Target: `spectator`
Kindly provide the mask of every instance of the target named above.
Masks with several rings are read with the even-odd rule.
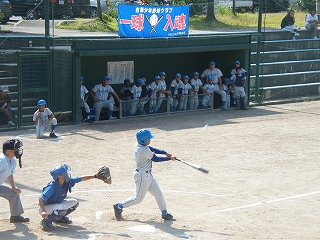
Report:
[[[90,115],[90,109],[87,103],[87,101],[89,93],[88,89],[83,85],[84,81],[84,80],[83,76],[80,76],[80,89],[81,107],[82,117],[82,121],[87,121],[91,122],[89,118],[90,118],[89,113]]]
[[[219,107],[223,110],[226,109],[226,94],[223,89],[221,76],[223,76],[222,72],[217,68],[215,67],[216,63],[214,61],[210,61],[212,62],[209,62],[209,68],[203,71],[203,72],[201,75],[202,80],[205,78],[208,82],[208,79],[213,80],[214,90],[214,92],[219,93],[217,94],[221,95],[222,102],[222,106]]]
[[[300,35],[297,31],[298,28],[297,27],[294,23],[295,23],[294,11],[290,9],[286,16],[282,19],[281,25],[281,29],[284,30],[289,31],[294,34],[293,36],[293,40],[295,40],[295,36],[299,36]]]
[[[312,9],[308,15],[307,14],[306,20],[306,24],[305,26],[306,30],[313,31],[313,39],[319,39],[317,38],[318,24],[319,22],[316,10]]]
[[[7,118],[6,121],[8,121],[8,125],[9,127],[13,127],[15,126],[14,122],[13,117],[11,106],[11,97],[9,93],[9,89],[8,86],[3,86],[1,87],[0,98],[0,112],[3,112]]]
[[[94,105],[93,105],[95,112],[95,121],[99,121],[101,110],[104,107],[109,109],[109,119],[115,119],[117,118],[112,116],[114,108],[114,103],[110,100],[108,100],[108,96],[109,92],[113,94],[117,99],[120,104],[122,101],[118,96],[117,94],[109,84],[110,79],[111,80],[108,76],[104,76],[101,84],[98,84],[93,87],[90,92],[94,100]]]

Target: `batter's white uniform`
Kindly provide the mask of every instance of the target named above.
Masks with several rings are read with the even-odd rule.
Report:
[[[45,136],[44,135],[44,131],[46,130],[50,130],[51,132],[52,126],[53,125],[57,125],[57,121],[56,118],[54,118],[50,121],[45,123],[46,124],[41,124],[44,122],[53,114],[51,110],[49,108],[45,108],[43,112],[41,112],[41,114],[38,120],[38,124],[36,126],[36,132],[37,138]],[[36,121],[37,114],[39,113],[39,109],[34,113],[33,117],[33,121]]]
[[[80,85],[80,93],[81,103],[85,110],[85,112],[89,114],[90,113],[90,109],[87,103],[88,102],[84,102],[85,96],[85,95],[89,93],[89,92],[85,86],[84,85]]]
[[[189,97],[189,106],[190,110],[196,110],[198,107],[199,101],[198,97],[199,87],[203,85],[201,80],[199,78],[197,79],[192,78],[190,81],[190,85],[192,86],[192,90],[193,94]]]
[[[215,68],[212,70],[209,68],[205,70],[204,71],[201,75],[202,78],[206,78],[206,80],[211,79],[213,80],[214,88],[214,92],[215,92],[222,96],[221,97],[222,101],[226,101],[226,95],[224,91],[222,90],[220,90],[219,81],[219,77],[223,76],[222,72],[217,68]]]
[[[136,186],[136,195],[127,199],[121,203],[124,208],[132,206],[142,202],[147,192],[151,193],[155,198],[157,202],[159,209],[162,211],[166,210],[166,204],[162,193],[156,180],[153,176],[151,172],[152,168],[152,159],[155,154],[166,154],[166,152],[152,147],[146,146],[136,143],[134,147],[134,158],[136,162],[136,169],[134,173],[134,179]],[[158,157],[156,161],[166,161],[171,160],[171,157]]]
[[[95,121],[99,121],[100,114],[103,107],[108,108],[109,108],[110,111],[113,111],[114,108],[113,99],[112,100],[108,100],[108,94],[114,92],[113,88],[109,85],[104,86],[101,84],[96,84],[92,89],[92,90],[95,94],[95,98],[99,100],[98,103],[96,100],[93,105],[95,112]]]

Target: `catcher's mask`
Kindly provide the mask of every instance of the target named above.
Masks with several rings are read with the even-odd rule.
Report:
[[[65,177],[65,181],[67,182],[71,181],[70,180],[71,175],[67,172],[71,170],[71,169],[68,165],[64,164],[61,164],[61,165],[54,168],[50,170],[50,173],[54,180],[56,181],[58,178],[58,176],[63,176]]]

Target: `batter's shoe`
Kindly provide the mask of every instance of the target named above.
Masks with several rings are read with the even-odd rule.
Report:
[[[53,131],[52,133],[50,133],[49,137],[53,138],[57,138],[57,137]]]
[[[72,219],[71,221],[68,217],[64,216],[64,217],[60,219],[55,221],[55,223],[59,223],[70,224],[72,223]]]
[[[52,231],[53,228],[52,223],[53,222],[48,222],[47,219],[42,219],[40,223],[42,226],[42,230],[45,231]]]
[[[10,223],[26,222],[28,222],[31,220],[28,218],[26,218],[22,216],[11,216],[10,219]]]
[[[165,220],[175,221],[175,219],[171,214],[167,213],[168,214],[164,214],[163,213],[162,218]]]
[[[118,204],[114,204],[113,206],[115,214],[116,220],[119,221],[122,219],[122,215],[120,214],[124,211],[123,210],[118,208]]]

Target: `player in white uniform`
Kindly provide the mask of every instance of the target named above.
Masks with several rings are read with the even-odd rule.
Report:
[[[111,80],[108,76],[104,76],[102,80],[102,83],[100,84],[95,85],[90,92],[94,100],[94,105],[93,105],[95,112],[95,121],[99,121],[100,114],[103,107],[108,108],[109,108],[109,119],[116,119],[116,117],[112,117],[112,115],[114,108],[113,99],[108,99],[108,94],[111,93],[116,97],[119,103],[123,102],[122,101],[118,96],[117,94],[109,84],[110,79]]]
[[[50,109],[46,107],[46,101],[42,99],[40,100],[39,100],[37,105],[38,109],[34,114],[33,117],[33,121],[35,122],[36,128],[36,138],[40,138],[44,137],[44,131],[47,130],[51,130],[50,133],[49,137],[56,138],[58,138],[57,137],[54,132],[57,124],[57,120],[54,115]]]
[[[180,73],[176,73],[174,81],[173,79],[170,86],[171,88],[171,95],[172,97],[170,99],[170,111],[176,111],[177,105],[178,107],[179,99],[179,89],[183,87],[182,84],[184,83],[181,80],[181,75]]]
[[[156,105],[158,98],[158,91],[162,88],[161,79],[159,75],[155,76],[155,80],[149,86],[149,94],[148,94],[150,99],[149,102],[149,113],[155,113]]]
[[[155,198],[164,220],[169,220],[173,221],[175,220],[173,216],[167,212],[166,204],[162,193],[156,180],[151,172],[152,170],[152,162],[159,162],[172,160],[176,160],[176,158],[166,151],[155,148],[149,146],[151,139],[155,136],[147,129],[140,129],[136,134],[137,142],[134,147],[134,158],[136,162],[136,169],[134,173],[134,179],[136,186],[136,192],[135,196],[129,198],[123,201],[113,205],[115,216],[118,221],[122,219],[122,209],[135,205],[141,202],[144,198],[147,192],[151,193]],[[165,157],[156,156],[157,154],[167,155]]]
[[[162,72],[159,73],[160,79],[161,77],[161,82],[160,82],[162,86],[159,90],[159,98],[157,100],[156,109],[155,107],[155,112],[158,112],[159,108],[160,109],[163,99],[167,96],[165,95],[170,96],[171,94],[171,92],[169,91],[167,91],[166,80],[165,82],[166,74],[166,73],[162,71]]]
[[[227,109],[230,108],[230,96],[232,88],[231,86],[231,82],[229,78],[225,78],[224,81],[223,88],[226,93],[226,107]]]
[[[199,88],[203,91],[202,82],[199,78],[199,74],[198,72],[194,72],[193,74],[193,78],[190,81],[190,85],[192,86],[191,93],[189,99],[189,109],[191,110],[195,110],[197,109],[199,104],[199,100],[198,96]]]
[[[212,61],[210,62],[209,63],[209,68],[203,71],[202,75],[201,73],[201,78],[204,79],[205,77],[208,83],[208,79],[213,79],[214,88],[214,92],[219,93],[217,94],[221,95],[222,102],[222,106],[220,108],[224,110],[225,108],[226,110],[226,94],[223,90],[222,81],[221,76],[223,75],[219,68],[215,68],[215,64],[217,64],[213,61]]]
[[[204,91],[203,95],[204,94],[202,102],[202,105],[205,107],[211,108],[212,107],[211,103],[212,105],[213,99],[212,101],[213,94],[215,90],[215,85],[213,79],[210,79],[209,77],[208,83],[203,86]]]
[[[84,80],[83,76],[80,76],[80,91],[81,105],[82,117],[82,121],[86,121],[89,120],[90,109],[87,103],[88,95],[89,92],[87,88],[83,85],[84,81]]]
[[[192,88],[190,84],[188,83],[189,79],[189,76],[185,75],[183,78],[183,83],[181,88],[181,98],[179,106],[179,111],[186,111],[187,108],[188,98],[190,96],[191,88]]]
[[[133,100],[132,103],[130,111],[130,115],[133,116],[136,112],[138,107],[140,113],[143,113],[144,109],[144,106],[146,102],[143,98],[142,95],[142,86],[145,85],[145,81],[141,78],[138,78],[136,83],[131,89],[131,99]]]
[[[243,73],[247,73],[247,71],[246,70],[240,67],[241,62],[240,64],[240,61],[236,60],[234,63],[235,68],[231,70],[230,77],[231,78],[232,76],[237,74],[236,68],[238,68],[239,66],[241,69],[241,74]],[[231,92],[231,99],[233,104],[236,105],[236,99],[235,94],[233,89]],[[234,83],[230,78],[231,84],[235,84]]]

